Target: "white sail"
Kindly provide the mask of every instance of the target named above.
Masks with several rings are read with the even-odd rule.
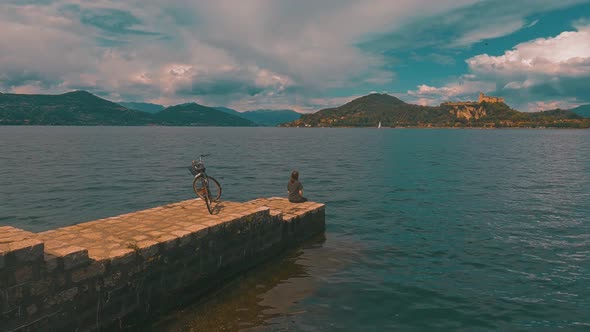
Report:
[[[378,128],[381,128],[381,122],[378,123]]]

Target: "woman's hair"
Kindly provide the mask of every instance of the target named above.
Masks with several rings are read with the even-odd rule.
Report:
[[[298,180],[299,173],[298,172],[298,171],[294,170],[293,170],[291,174],[290,181],[291,183],[296,182],[294,181]]]

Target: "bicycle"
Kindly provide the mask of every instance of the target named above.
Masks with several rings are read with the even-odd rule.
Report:
[[[205,201],[207,208],[210,214],[213,214],[213,209],[212,204],[219,201],[222,191],[221,185],[219,183],[216,179],[206,174],[204,162],[202,158],[208,156],[208,154],[204,155],[200,155],[198,162],[194,160],[189,168],[190,172],[194,175],[193,185],[193,189],[196,195]]]

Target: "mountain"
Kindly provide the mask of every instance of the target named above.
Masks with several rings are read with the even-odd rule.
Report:
[[[166,108],[162,105],[150,103],[138,102],[118,102],[118,104],[125,107],[129,109],[137,110],[153,114],[161,111]]]
[[[280,124],[290,122],[296,120],[300,118],[301,114],[292,110],[279,110],[265,109],[255,110],[243,112],[239,112],[230,108],[224,107],[214,107],[215,109],[234,115],[238,116],[251,121],[259,125],[264,126],[276,126]]]
[[[187,126],[256,126],[251,121],[194,103],[172,106],[153,114],[125,107],[119,104],[103,99],[85,91],[75,91],[59,95],[0,94],[0,125],[109,125],[113,126],[126,125],[164,125]]]
[[[258,110],[255,110],[243,112],[241,116],[258,124],[264,126],[276,126],[280,124],[295,121],[301,117],[301,113],[296,112],[292,110],[281,110],[262,109]]]
[[[215,109],[223,112],[229,114],[241,117],[242,113],[230,108],[225,107],[221,106],[216,106],[218,107],[211,107]]]
[[[160,112],[156,113],[154,116],[159,124],[168,125],[197,126],[256,126],[256,124],[246,119],[220,111],[216,109],[195,103],[188,103],[169,107]]]
[[[470,102],[444,103],[436,107],[408,104],[395,97],[385,94],[371,94],[356,99],[339,107],[323,109],[315,113],[302,115],[300,119],[283,125],[290,127],[376,127],[380,121],[383,127],[562,127],[585,128],[590,127],[590,120],[586,120],[573,112],[560,110],[531,113],[520,112],[511,108],[503,102]]]
[[[151,116],[147,113],[129,109],[110,101],[98,97],[86,91],[76,91],[57,95],[0,94],[0,124],[16,125],[20,124],[41,125],[141,125],[151,123]]]
[[[582,105],[577,107],[570,110],[571,111],[581,116],[586,118],[590,118],[590,104],[585,104],[587,105]]]

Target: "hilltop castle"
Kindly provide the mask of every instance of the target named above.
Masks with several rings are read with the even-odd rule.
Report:
[[[487,96],[482,92],[480,92],[478,102],[480,103],[485,102],[492,103],[496,103],[505,102],[504,98],[498,97]]]
[[[487,96],[482,92],[479,92],[479,97],[477,102],[472,101],[452,102],[445,102],[440,105],[457,106],[475,106],[484,102],[491,103],[501,103],[505,102],[505,99],[501,97],[497,97]]]

